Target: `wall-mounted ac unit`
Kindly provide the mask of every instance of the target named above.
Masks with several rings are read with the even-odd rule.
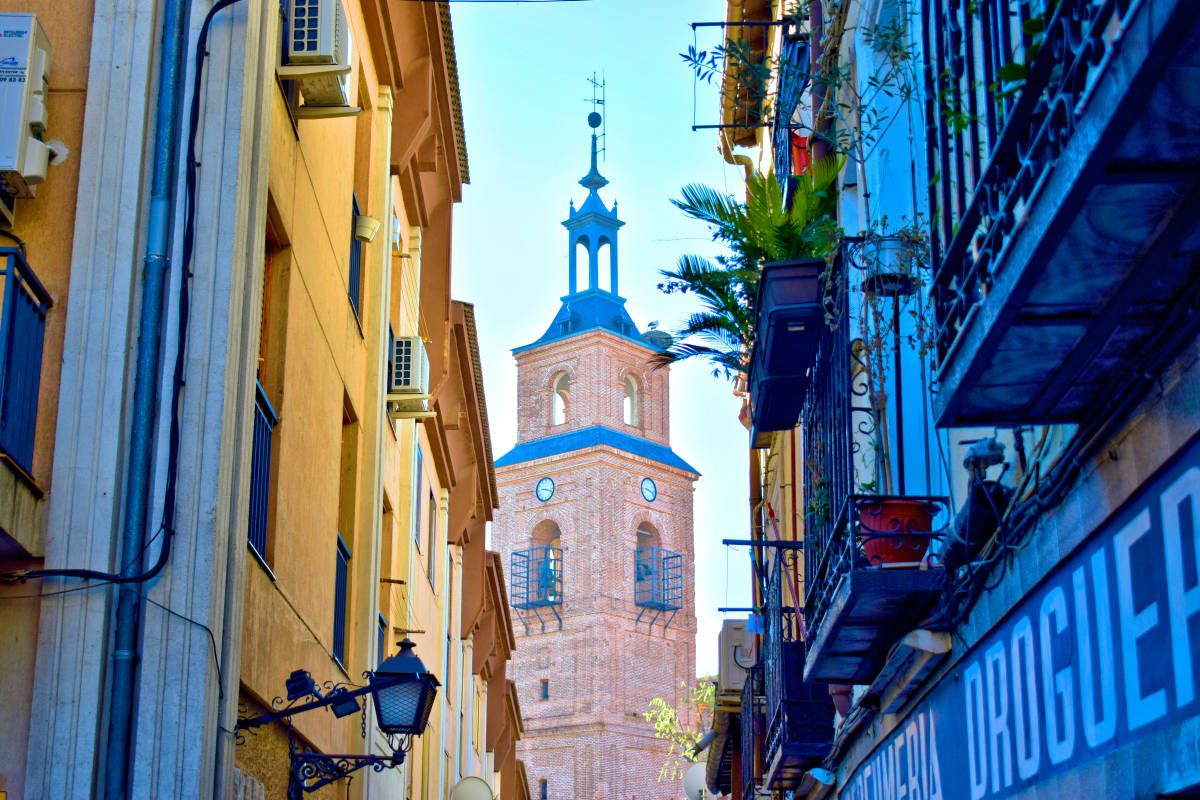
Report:
[[[741,693],[749,670],[756,663],[755,637],[748,629],[746,620],[725,620],[719,633],[718,642],[719,655],[718,676],[718,693]]]
[[[37,184],[44,181],[55,154],[54,148],[44,140],[48,121],[46,99],[50,66],[50,43],[34,15],[28,14],[0,14],[0,193],[7,195],[0,204],[0,227],[11,227],[13,215],[13,198],[34,198]]]
[[[286,42],[287,52],[286,64],[277,69],[281,78],[298,81],[304,104],[296,112],[301,116],[334,116],[327,110],[334,110],[344,114],[357,113],[360,109],[349,107],[350,40],[349,29],[341,0],[290,0],[290,12]]]
[[[389,416],[393,418],[410,418],[430,415],[429,402],[430,396],[428,355],[423,341],[419,336],[397,338],[393,341],[390,357],[389,381],[386,398]]]

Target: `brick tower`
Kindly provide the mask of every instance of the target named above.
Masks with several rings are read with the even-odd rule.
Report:
[[[618,294],[617,231],[624,224],[597,194],[608,182],[597,170],[597,136],[592,130],[590,172],[579,182],[590,192],[580,208],[572,206],[566,222],[570,249],[568,291],[547,332],[539,340],[514,350],[518,371],[518,442],[495,463],[500,506],[492,527],[493,544],[505,558],[518,641],[513,664],[526,731],[518,746],[535,800],[673,800],[681,794],[678,784],[657,782],[666,751],[642,717],[652,696],[680,701],[680,683],[695,679],[695,640],[692,495],[698,473],[670,448],[668,370],[651,368],[650,357],[670,340],[663,333],[640,333]],[[587,259],[587,288],[577,285],[577,263]],[[608,288],[601,288],[601,259],[607,250]],[[601,117],[593,112],[588,123],[597,128]]]

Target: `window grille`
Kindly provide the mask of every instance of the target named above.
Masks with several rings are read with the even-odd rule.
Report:
[[[338,533],[335,577],[333,635],[333,655],[340,665],[345,665],[345,643],[346,615],[348,600],[349,562],[351,556],[350,551],[342,537]]]
[[[350,241],[348,287],[349,300],[356,319],[361,319],[360,307],[361,299],[362,242],[355,236],[357,219],[360,214],[360,208],[355,193],[352,197],[352,212],[350,230]]]
[[[267,557],[268,513],[271,477],[271,460],[273,431],[278,422],[278,416],[272,407],[261,383],[257,383],[252,448],[248,529],[248,542],[252,550],[265,565]]]

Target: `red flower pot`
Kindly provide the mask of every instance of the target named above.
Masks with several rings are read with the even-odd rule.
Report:
[[[864,553],[871,566],[887,564],[919,562],[928,550],[929,539],[928,535],[932,529],[933,510],[927,501],[898,498],[860,499],[858,506],[860,525],[859,535]]]

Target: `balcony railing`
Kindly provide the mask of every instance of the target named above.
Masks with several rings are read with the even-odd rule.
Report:
[[[0,248],[0,289],[3,299],[0,308],[0,451],[28,476],[32,469],[46,315],[51,305],[50,295],[38,280],[19,250],[12,248]]]
[[[942,585],[943,570],[923,557],[949,520],[945,502],[939,498],[862,494],[864,463],[880,457],[874,406],[869,395],[869,383],[860,378],[869,367],[851,337],[852,322],[847,313],[849,282],[845,260],[840,258],[831,275],[826,305],[831,323],[823,327],[800,422],[804,433],[805,563],[805,616],[807,631],[807,654],[799,657],[806,680],[839,683],[867,683],[875,675],[890,644],[907,632],[933,604]],[[838,636],[847,624],[854,627],[853,636]]]
[[[563,594],[562,549],[551,546],[542,546],[513,552],[511,556],[512,591],[512,607],[523,610],[556,606],[562,603]]]
[[[763,683],[766,702],[765,789],[786,790],[798,787],[806,771],[821,764],[831,749],[833,738],[834,709],[826,683],[807,683],[804,678],[805,644],[800,637],[799,618],[795,608],[783,606],[783,581],[792,579],[796,573],[790,552],[781,552],[773,566],[767,589],[763,642]]]
[[[265,565],[267,559],[268,520],[271,478],[272,442],[274,429],[278,423],[278,417],[261,384],[256,384],[256,396],[254,416],[250,488],[248,539],[249,546]]]
[[[756,666],[749,672],[742,691],[740,722],[740,758],[742,781],[742,798],[756,798],[755,787],[760,784],[763,774],[762,744],[764,733],[764,700],[762,692],[762,667]]]
[[[664,611],[676,611],[683,607],[683,575],[681,555],[658,547],[637,548],[635,555],[635,604],[641,607]]]
[[[1178,109],[1196,101],[1176,88],[1193,83],[1192,67],[1200,10],[1194,0],[1141,3],[1122,0],[923,0],[928,172],[933,223],[933,297],[937,318],[936,343],[941,389],[934,402],[941,424],[1080,421],[1128,384],[1131,365],[1146,366],[1141,354],[1170,353],[1169,340],[1195,335],[1196,315],[1182,312],[1200,292],[1194,269],[1199,211],[1194,161],[1200,138],[1197,126],[1179,122]]]

